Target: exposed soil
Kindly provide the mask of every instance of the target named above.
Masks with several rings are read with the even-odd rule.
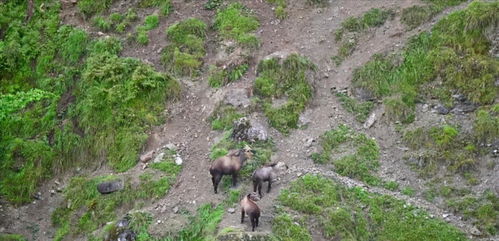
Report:
[[[271,6],[267,2],[245,1],[246,5],[255,12],[262,24],[257,34],[263,44],[254,54],[254,63],[272,53],[278,51],[297,52],[310,58],[319,67],[313,83],[315,88],[314,97],[306,112],[307,119],[311,120],[307,128],[295,130],[286,136],[272,129],[269,134],[276,144],[277,151],[272,156],[273,160],[286,162],[290,169],[257,204],[263,211],[258,232],[271,232],[271,223],[274,213],[274,204],[280,190],[297,177],[307,173],[320,173],[348,186],[365,186],[363,183],[341,176],[322,166],[314,164],[309,155],[317,149],[318,144],[306,145],[307,140],[311,138],[317,140],[322,133],[341,124],[346,124],[375,138],[381,149],[381,166],[378,175],[385,180],[395,180],[403,186],[413,186],[419,194],[414,197],[409,197],[380,188],[366,187],[367,191],[390,195],[422,208],[437,217],[442,218],[471,235],[478,231],[471,223],[421,198],[420,191],[424,189],[423,182],[402,160],[404,147],[400,141],[401,137],[394,125],[383,117],[378,117],[376,123],[368,130],[355,120],[354,116],[345,111],[335,96],[331,92],[331,88],[342,89],[351,87],[351,71],[367,62],[373,54],[401,49],[410,37],[427,30],[440,18],[455,10],[465,7],[468,3],[446,10],[431,21],[411,31],[406,31],[398,16],[378,28],[372,29],[363,34],[355,51],[337,68],[330,58],[336,54],[338,47],[334,40],[334,32],[345,18],[359,15],[372,8],[392,8],[399,13],[403,9],[422,2],[415,0],[374,0],[368,1],[334,0],[326,8],[316,8],[305,5],[304,1],[290,0],[287,8],[289,17],[282,22],[275,19]],[[144,210],[152,213],[154,220],[150,230],[155,235],[160,236],[180,229],[187,221],[182,212],[174,213],[174,208],[194,213],[198,206],[206,202],[221,203],[226,197],[221,193],[214,195],[209,171],[210,161],[208,156],[211,146],[221,138],[222,132],[212,131],[207,119],[215,107],[230,90],[252,87],[255,76],[254,64],[248,73],[239,81],[218,89],[208,87],[206,74],[194,79],[186,78],[180,79],[183,91],[179,101],[169,105],[165,112],[169,118],[164,124],[152,129],[143,153],[170,143],[175,144],[183,160],[183,169],[175,184],[165,197],[146,205]],[[55,231],[50,222],[50,214],[62,200],[61,192],[51,196],[48,190],[55,189],[53,180],[41,186],[42,200],[17,208],[1,203],[0,232],[12,232],[24,234],[31,240],[50,240]],[[165,35],[165,29],[174,22],[189,17],[197,17],[211,24],[215,12],[203,10],[204,1],[173,1],[175,10],[167,19],[163,18],[158,28],[149,32],[149,44],[144,46],[133,43],[126,44],[122,55],[137,58],[152,64],[160,71],[164,70],[160,60],[160,50],[168,44]],[[96,35],[102,35],[77,14],[74,6],[66,3],[63,7],[64,23],[80,26]],[[218,228],[234,227],[250,231],[249,220],[240,225],[239,206],[235,205],[235,214],[226,213]],[[208,38],[206,62],[211,62],[220,44],[212,33]],[[434,112],[417,115],[419,123],[439,122],[439,118]],[[142,172],[142,166],[138,165],[124,174],[138,175]],[[118,11],[133,5],[134,1],[112,7]],[[139,17],[151,14],[154,10],[144,9],[139,11]],[[491,182],[483,182],[474,189],[483,190]],[[94,175],[112,171],[102,169],[88,173]],[[241,184],[247,192],[252,191],[248,181]],[[494,171],[489,170],[484,178],[494,179]],[[71,174],[60,180],[62,186],[67,183]],[[382,108],[377,108],[375,112],[382,116]],[[325,240],[318,234],[313,240]],[[255,118],[264,119],[260,114],[255,114]]]

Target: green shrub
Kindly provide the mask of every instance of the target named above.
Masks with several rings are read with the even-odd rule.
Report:
[[[273,219],[272,224],[272,231],[280,240],[291,241],[302,241],[313,240],[309,232],[306,228],[302,227],[304,225],[296,222],[287,214],[280,214]]]
[[[118,55],[122,50],[123,49],[121,41],[119,39],[112,37],[108,37],[106,38],[101,38],[93,42],[90,48],[90,53],[93,54],[102,54],[107,53],[115,55]]]
[[[262,60],[259,64],[257,69],[258,75],[255,81],[254,86],[255,92],[264,99],[263,104],[264,111],[271,125],[275,128],[284,133],[289,133],[289,128],[298,128],[298,119],[300,114],[304,109],[309,100],[312,96],[312,88],[307,80],[306,73],[309,71],[314,71],[316,67],[310,60],[296,54],[292,54],[282,61],[276,58],[266,60]],[[283,97],[287,98],[287,102],[283,105],[279,107],[272,107],[272,99],[284,98]]]
[[[478,110],[476,113],[476,117],[473,128],[475,137],[478,142],[489,143],[499,138],[499,111],[493,111],[489,112],[485,110]]]
[[[151,16],[146,16],[144,22],[144,30],[148,31],[153,29],[157,27],[159,24],[159,16],[157,15],[149,15]]]
[[[258,29],[259,25],[258,19],[243,5],[239,3],[232,3],[224,9],[218,11],[216,16],[214,26],[220,33],[223,38],[228,39],[232,39],[245,46],[250,46],[255,44],[254,41],[258,42],[255,36],[250,33]]]

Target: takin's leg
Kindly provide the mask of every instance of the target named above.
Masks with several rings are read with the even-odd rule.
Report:
[[[259,224],[259,215],[255,217],[256,225],[257,228]]]
[[[259,180],[254,179],[253,182],[253,192],[256,192],[257,191],[258,181]]]
[[[263,181],[259,181],[258,186],[258,191],[260,198],[264,196],[262,194],[261,191],[263,185]]]
[[[241,209],[241,223],[245,222],[244,221],[245,213],[244,209]]]
[[[217,188],[222,178],[222,175],[219,174],[214,176],[213,175],[212,179],[214,187],[214,191],[216,195],[218,192],[217,193]]]
[[[233,173],[232,176],[232,186],[235,187],[237,183],[237,173]]]
[[[252,215],[250,215],[250,218],[252,227],[252,231],[256,230],[255,229],[256,224],[255,221],[255,217]]]
[[[271,181],[269,178],[268,185],[267,193],[269,193],[271,189]]]

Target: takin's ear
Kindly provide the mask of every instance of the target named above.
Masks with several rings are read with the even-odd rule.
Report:
[[[243,151],[244,150],[241,150],[237,151],[235,154],[234,152],[234,156],[240,156],[240,155]]]

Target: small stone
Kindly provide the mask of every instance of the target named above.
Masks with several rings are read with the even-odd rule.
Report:
[[[300,172],[299,171],[296,175],[298,176],[296,177],[301,177],[303,174]]]
[[[34,198],[38,200],[41,200],[42,199],[42,195],[41,192],[38,192],[34,194],[33,197]]]
[[[476,227],[472,227],[470,231],[472,235],[477,236],[478,236],[482,235],[481,231],[479,231]]]
[[[439,114],[443,115],[447,115],[450,111],[450,110],[441,104],[439,104],[435,107],[435,111]]]
[[[374,113],[371,113],[370,115],[364,124],[363,127],[366,129],[370,128],[376,121],[376,113],[372,112]]]
[[[58,186],[62,185],[60,183],[60,181],[59,183],[57,180],[53,182]]]
[[[164,157],[165,153],[163,152],[159,154],[154,158],[153,163],[158,163],[162,161]]]
[[[157,224],[161,224],[162,222],[162,220],[157,220]]]
[[[229,208],[227,211],[232,214],[235,213],[236,209],[235,211],[235,208]]]
[[[171,150],[176,150],[176,146],[172,143],[169,143],[165,145],[164,148]]]
[[[152,159],[154,154],[155,154],[155,151],[150,151],[140,156],[139,160],[142,162],[146,162]]]
[[[175,163],[178,165],[182,165],[183,161],[181,157],[177,155],[175,158]]]
[[[178,207],[174,207],[173,210],[174,213],[178,213],[179,212],[179,208]]]
[[[50,191],[49,189],[49,193],[51,194],[52,197],[56,192],[56,191],[52,189]]]
[[[441,216],[444,218],[446,218],[450,216],[451,215],[446,213]]]

